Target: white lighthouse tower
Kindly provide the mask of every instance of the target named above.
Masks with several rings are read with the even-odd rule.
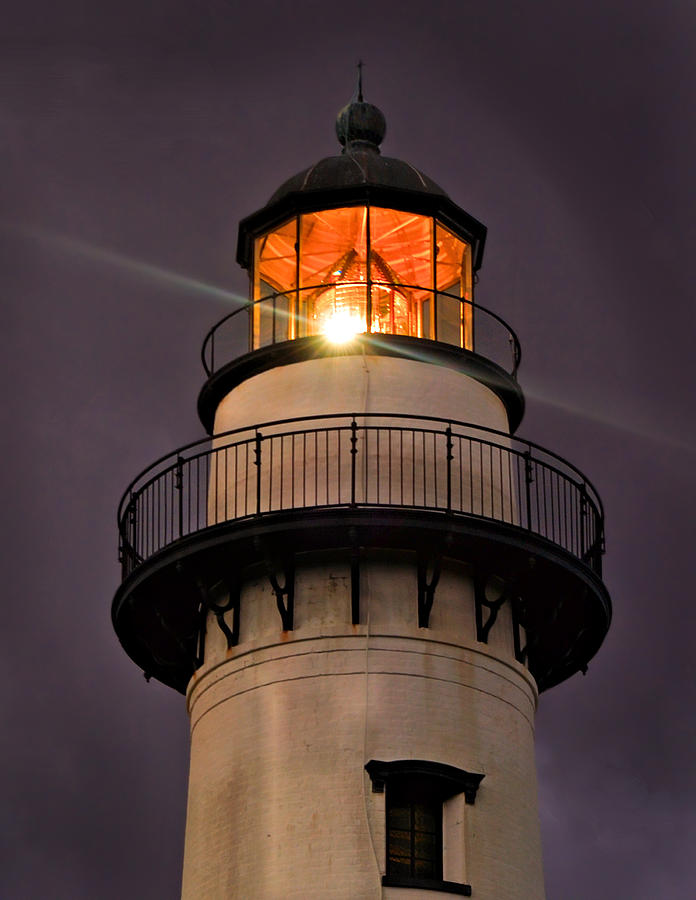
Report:
[[[373,900],[418,900],[438,894],[492,900],[540,900],[544,897],[534,756],[534,718],[539,693],[585,668],[610,627],[610,600],[601,579],[602,503],[588,480],[568,462],[515,435],[525,404],[516,376],[521,352],[513,331],[497,314],[476,304],[472,287],[482,260],[486,229],[416,168],[380,153],[385,117],[360,95],[339,114],[336,131],[343,149],[285,182],[262,209],[241,222],[237,259],[250,273],[250,305],[217,323],[204,342],[205,381],[199,400],[199,415],[210,437],[156,462],[130,485],[119,513],[123,580],[113,604],[113,624],[126,651],[146,673],[185,694],[191,722],[191,760],[183,883],[184,900]],[[226,336],[236,334],[248,317],[249,352],[237,359],[225,352]]]

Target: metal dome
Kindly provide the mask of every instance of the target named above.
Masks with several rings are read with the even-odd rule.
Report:
[[[336,122],[336,133],[343,150],[340,155],[326,157],[287,180],[270,198],[268,205],[274,204],[289,194],[316,190],[339,189],[364,185],[447,196],[441,187],[409,163],[398,159],[382,156],[379,147],[386,131],[385,117],[377,107],[361,100],[354,100],[339,112]]]
[[[288,179],[276,190],[263,208],[240,222],[237,260],[245,268],[250,268],[253,238],[297,213],[368,203],[436,217],[472,245],[474,270],[481,266],[486,233],[486,227],[454,203],[439,185],[408,162],[382,155],[379,146],[386,131],[385,117],[377,107],[364,101],[360,87],[356,97],[339,112],[336,121],[336,134],[343,149],[340,154],[324,158]]]

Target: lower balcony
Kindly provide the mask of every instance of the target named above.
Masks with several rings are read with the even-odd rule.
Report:
[[[113,603],[114,626],[125,649],[147,673],[182,691],[198,663],[199,638],[213,585],[235,572],[237,579],[275,554],[285,557],[331,552],[354,558],[361,548],[380,548],[443,556],[471,564],[476,570],[493,571],[512,585],[511,601],[527,642],[516,650],[543,690],[583,669],[602,641],[610,622],[610,601],[601,579],[603,516],[601,500],[589,481],[568,462],[529,442],[466,423],[423,417],[362,413],[276,421],[226,433],[180,449],[154,463],[132,483],[121,501],[118,515],[123,582]]]

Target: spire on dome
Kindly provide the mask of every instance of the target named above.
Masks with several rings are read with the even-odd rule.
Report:
[[[351,102],[339,112],[336,122],[336,131],[339,142],[343,147],[343,153],[349,153],[354,149],[371,150],[379,154],[379,147],[386,133],[386,122],[383,113],[374,105],[364,102],[363,95],[362,75],[363,61],[358,62],[358,80],[355,94]]]

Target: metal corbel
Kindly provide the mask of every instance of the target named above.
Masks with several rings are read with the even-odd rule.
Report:
[[[476,638],[478,642],[487,643],[489,634],[497,619],[499,611],[508,598],[505,588],[498,599],[494,601],[488,600],[486,593],[487,575],[477,574],[474,578],[474,592],[476,623]],[[488,611],[488,616],[484,623],[484,609]]]
[[[575,655],[575,650],[578,644],[590,629],[582,628],[578,633],[572,644],[566,651],[561,658],[561,663],[565,665],[574,661]],[[587,664],[583,663],[576,668],[583,676],[587,674],[588,668]]]
[[[293,558],[288,558],[276,564],[269,560],[266,561],[266,573],[275,596],[278,610],[280,614],[283,631],[292,631],[294,626],[294,587],[295,577],[294,562]],[[279,568],[283,574],[283,585],[278,581],[277,574]]]
[[[162,629],[172,641],[173,644],[177,647],[180,652],[182,657],[191,663],[191,674],[195,669],[195,660],[192,660],[190,653],[184,642],[169,625],[159,609],[155,606],[153,609],[153,613]],[[172,666],[173,664],[165,660],[158,655],[150,647],[153,657],[159,666]]]
[[[198,612],[199,615],[194,662],[194,669],[200,668],[203,664],[205,656],[205,644],[207,625],[207,616],[208,610],[205,604],[201,602]]]
[[[514,596],[511,601],[514,651],[515,659],[520,663],[524,665],[527,661],[529,646],[529,638],[525,630],[525,643],[522,647],[521,634],[524,627],[523,620],[524,619],[523,612],[524,605],[521,596]]]
[[[240,621],[240,603],[241,589],[238,579],[232,575],[227,584],[228,592],[228,598],[226,603],[222,604],[215,603],[208,594],[205,601],[207,608],[215,615],[218,626],[226,638],[228,651],[239,643]],[[232,628],[228,624],[224,615],[232,611]]]
[[[430,615],[434,600],[435,591],[441,575],[441,564],[442,558],[440,554],[432,554],[428,557],[424,556],[419,556],[417,568],[418,602],[418,628],[428,628]],[[428,581],[428,572],[429,568],[433,573]]]

